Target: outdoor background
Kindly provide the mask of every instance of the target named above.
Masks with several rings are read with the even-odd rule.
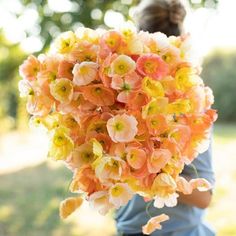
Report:
[[[115,227],[111,214],[105,217],[100,216],[85,204],[80,210],[67,220],[63,222],[59,219],[58,212],[59,202],[69,195],[68,186],[72,173],[63,166],[47,160],[47,137],[37,131],[28,129],[28,117],[25,110],[25,101],[18,96],[17,85],[19,80],[18,67],[30,52],[37,55],[47,50],[51,42],[60,32],[75,29],[79,26],[95,27],[115,27],[132,18],[138,0],[72,0],[0,0],[0,157],[0,236],[109,236],[114,235]],[[236,71],[236,30],[235,26],[236,18],[236,0],[221,0],[217,1],[209,0],[189,0],[189,13],[187,17],[185,26],[186,30],[192,34],[195,50],[204,59],[202,76],[206,84],[214,90],[215,98],[215,108],[219,110],[219,118],[214,130],[213,158],[217,181],[213,200],[207,214],[207,219],[216,230],[219,236],[236,236],[236,190],[235,186],[236,178]]]

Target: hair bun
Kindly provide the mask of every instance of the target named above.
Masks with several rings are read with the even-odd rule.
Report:
[[[178,0],[171,0],[170,3],[170,7],[169,18],[171,23],[177,24],[182,23],[186,15],[186,11],[185,8],[182,3]]]

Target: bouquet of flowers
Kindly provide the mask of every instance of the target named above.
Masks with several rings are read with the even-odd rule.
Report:
[[[179,37],[168,37],[161,33],[137,32],[134,28],[127,27],[117,30],[93,30],[81,27],[75,32],[70,31],[61,34],[55,41],[47,55],[29,56],[20,67],[20,74],[23,79],[18,83],[21,96],[27,96],[27,111],[32,115],[30,122],[37,126],[45,126],[51,138],[48,157],[57,160],[63,161],[73,172],[73,178],[70,185],[70,191],[79,194],[61,202],[60,209],[61,218],[65,218],[78,208],[85,198],[100,214],[105,214],[111,209],[116,209],[128,203],[134,194],[139,194],[147,201],[154,200],[154,206],[160,208],[165,205],[170,207],[177,205],[178,191],[189,195],[196,187],[201,191],[209,190],[210,185],[206,180],[199,178],[188,181],[180,175],[185,164],[190,164],[198,154],[206,150],[209,137],[210,129],[217,116],[216,111],[211,109],[214,100],[211,89],[204,86],[203,80],[199,77],[200,68],[191,62],[191,51],[189,45],[189,36]],[[161,228],[160,222],[167,220],[168,216],[164,214],[151,218],[143,228],[144,233],[149,234],[155,230]]]

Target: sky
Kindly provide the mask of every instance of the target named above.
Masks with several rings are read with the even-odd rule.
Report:
[[[190,10],[185,21],[185,31],[191,33],[194,45],[200,56],[204,56],[212,50],[216,48],[236,48],[236,27],[233,25],[236,20],[236,16],[235,12],[236,6],[236,0],[219,0],[219,4],[217,10],[201,8],[194,11]],[[23,50],[29,53],[31,53],[41,50],[43,39],[39,37],[40,29],[35,26],[38,19],[38,12],[33,8],[29,8],[24,11],[18,0],[0,0],[0,28],[3,28],[5,34],[7,39],[12,42],[20,42]],[[45,9],[49,12],[53,10],[58,12],[67,10],[76,9],[76,6],[73,6],[69,0],[50,0],[48,2],[48,9]],[[105,13],[105,22],[108,26],[113,27],[120,26],[124,21],[124,17],[119,13],[114,12],[110,10]],[[25,29],[30,30],[32,36],[27,38],[24,32]],[[16,12],[22,14],[17,20],[11,12]],[[103,14],[97,10],[93,11],[93,16],[96,13]],[[131,16],[133,12],[131,8],[130,12]],[[131,0],[121,0],[123,1],[127,1],[131,2]]]

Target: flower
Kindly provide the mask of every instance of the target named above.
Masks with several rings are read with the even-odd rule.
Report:
[[[155,196],[154,206],[157,208],[163,208],[165,206],[169,207],[173,207],[177,205],[177,199],[179,195],[176,193],[172,193],[174,194],[169,194],[165,196],[159,197],[160,196]]]
[[[158,81],[152,79],[148,77],[144,77],[143,81],[142,82],[142,87],[143,89],[149,96],[154,97],[163,97],[164,95],[164,90],[162,84]]]
[[[109,48],[111,52],[113,52],[120,46],[121,42],[121,36],[119,32],[113,30],[109,30],[111,31],[108,31],[102,35],[100,42],[102,47],[107,47]]]
[[[161,227],[160,223],[165,221],[169,219],[168,215],[162,214],[155,217],[152,217],[147,223],[147,224],[142,227],[142,230],[143,234],[148,234],[148,235],[155,231],[157,229],[162,229],[162,225]]]
[[[128,142],[132,141],[137,133],[137,125],[138,123],[134,116],[125,114],[121,114],[123,115],[117,115],[107,121],[107,128],[110,138],[115,142]]]
[[[124,76],[129,73],[133,72],[135,70],[136,66],[135,62],[128,56],[124,55],[118,55],[117,58],[112,61],[111,66],[111,70],[109,75],[112,76],[116,75],[120,76]]]
[[[131,189],[128,184],[124,183],[116,183],[116,184],[112,186],[109,190],[109,202],[110,202],[117,208],[118,208],[128,203],[128,201],[132,198],[133,194],[132,190]]]
[[[49,114],[52,108],[54,101],[53,101],[48,97],[43,94],[36,95],[31,91],[29,92],[34,94],[28,96],[28,100],[26,106],[27,112],[33,115],[41,116],[45,116]]]
[[[27,80],[23,79],[25,80],[20,80],[18,84],[18,88],[20,92],[20,97],[25,97],[29,95],[34,95],[33,85]]]
[[[53,80],[54,82],[57,77],[58,79],[58,71],[60,63],[60,57],[57,55],[52,55],[48,56],[44,55],[40,55],[39,57],[41,64],[40,70],[37,77],[38,79],[39,84],[43,85],[43,84],[52,82]]]
[[[92,62],[83,61],[85,62],[75,64],[75,65],[72,71],[73,75],[74,75],[73,80],[74,84],[78,86],[87,85],[89,84],[97,78],[97,72],[98,66],[96,63]]]
[[[158,115],[154,115],[147,117],[146,121],[148,129],[151,134],[155,136],[163,134],[168,131],[169,127],[168,121],[166,116],[161,114],[156,114]]]
[[[30,55],[19,68],[19,72],[21,76],[25,79],[30,81],[35,80],[36,80],[36,77],[40,69],[40,63],[38,59],[32,55]]]
[[[197,189],[196,188],[200,191],[207,191],[212,188],[212,186],[206,179],[200,178],[196,178],[198,179],[194,179],[190,180],[190,184],[193,189]]]
[[[55,47],[58,53],[59,53],[63,54],[68,53],[72,50],[76,43],[76,35],[71,31],[67,31],[69,32],[65,32],[58,36],[58,37],[55,41]]]
[[[198,75],[196,75],[196,71],[193,68],[189,67],[179,67],[181,68],[177,70],[174,77],[175,77],[176,87],[178,89],[182,91],[186,91],[193,86],[200,85],[202,84],[202,81]]]
[[[58,101],[62,103],[68,103],[72,100],[73,96],[73,86],[72,82],[68,79],[64,78],[60,79],[57,79],[50,84],[50,91],[53,97]]]
[[[58,69],[58,77],[61,78],[66,78],[72,80],[73,78],[72,69],[73,71],[74,65],[72,62],[65,60],[63,60],[59,62]]]
[[[70,215],[77,209],[82,205],[83,199],[80,197],[71,197],[66,199],[60,203],[60,217],[63,219],[65,219]]]
[[[141,78],[136,72],[132,72],[123,77],[117,76],[113,76],[111,86],[113,89],[120,90],[122,91],[118,94],[117,99],[120,102],[128,103],[130,96],[132,100],[132,91],[139,89],[141,85]]]
[[[155,197],[158,196],[162,198],[168,197],[170,195],[174,193],[177,187],[175,180],[168,174],[166,173],[161,173],[157,175],[154,180],[151,189],[152,193]]]
[[[156,115],[158,114],[165,113],[167,108],[168,102],[168,98],[164,97],[159,97],[157,98],[152,98],[152,100],[146,105],[142,107],[142,118],[145,119],[150,116]]]
[[[50,148],[48,153],[48,157],[50,157],[56,160],[66,160],[72,152],[74,147],[74,144],[72,140],[69,136],[66,129],[62,128],[56,128],[53,133],[53,136],[52,136]]]
[[[146,154],[144,150],[133,147],[129,147],[128,149],[127,147],[127,161],[130,166],[135,169],[139,169],[143,166],[146,161]]]
[[[95,192],[99,189],[101,189],[101,186],[98,179],[97,178],[94,171],[91,167],[90,165],[86,165],[76,170],[74,174],[73,179],[70,185],[70,191],[73,192],[77,192],[80,190],[87,193],[90,195]]]
[[[124,170],[125,166],[125,162],[118,157],[110,156],[104,156],[104,157],[97,159],[93,164],[93,165],[95,169],[96,177],[97,175],[99,179],[103,184],[109,183],[110,180],[119,180],[121,179],[122,171]]]
[[[148,158],[147,166],[150,173],[156,173],[160,172],[160,171],[168,162],[171,158],[171,152],[167,149],[158,149],[153,151],[150,158]]]
[[[191,104],[189,99],[177,99],[177,100],[173,102],[168,104],[167,109],[167,113],[172,114],[183,114],[187,113],[191,111]]]
[[[74,168],[80,168],[85,165],[93,163],[97,157],[101,157],[102,153],[102,148],[100,144],[94,139],[92,139],[88,142],[84,143],[77,147],[75,147],[70,160],[71,164]]]
[[[114,104],[115,100],[113,91],[107,88],[100,84],[96,84],[92,85],[89,85],[85,87],[81,87],[80,89],[84,97],[93,104],[99,106],[109,106]]]
[[[107,213],[110,209],[114,207],[114,205],[109,202],[109,196],[107,191],[99,191],[90,195],[88,199],[89,202],[91,207],[98,211],[99,213],[103,215],[107,214]]]
[[[161,79],[168,74],[168,65],[157,55],[152,53],[148,53],[140,56],[137,61],[137,69],[139,73],[145,76],[151,77],[151,78],[160,80]]]

